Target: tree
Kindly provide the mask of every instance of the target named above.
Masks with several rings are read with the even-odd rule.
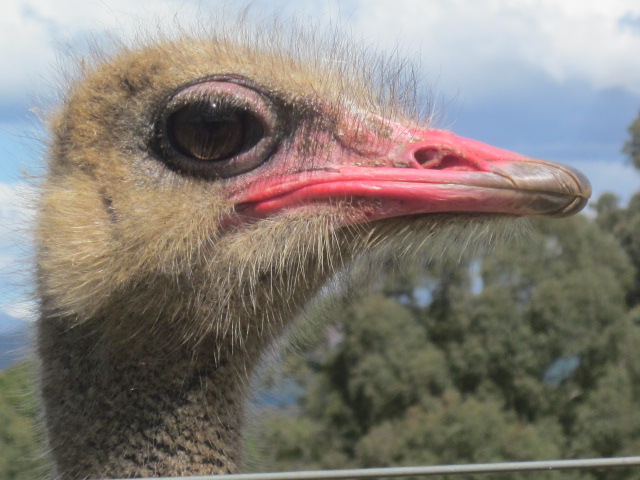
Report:
[[[627,303],[632,308],[640,304],[640,233],[640,192],[637,192],[630,200],[626,208],[620,206],[617,198],[610,194],[603,195],[595,205],[597,216],[596,221],[604,231],[609,232],[616,238],[628,255],[636,273],[634,282],[627,295]]]
[[[0,373],[0,480],[32,480],[38,478],[44,478],[46,473],[46,462],[36,434],[36,410],[35,399],[32,391],[34,383],[33,365],[28,362],[23,362],[8,368]]]
[[[628,128],[628,131],[630,135],[630,139],[625,143],[623,150],[629,157],[635,167],[640,169],[640,113],[638,116],[631,124]]]
[[[275,448],[269,456],[273,469],[361,467],[545,459],[628,454],[638,444],[640,421],[637,408],[640,362],[635,359],[640,339],[639,313],[630,314],[625,300],[638,274],[617,239],[584,216],[561,221],[534,221],[530,239],[454,267],[433,267],[419,278],[403,279],[392,287],[383,279],[376,290],[358,295],[355,302],[341,310],[339,326],[344,336],[333,348],[321,343],[311,346],[313,361],[307,361],[304,380],[309,385],[293,416],[290,410],[271,417],[262,439]],[[637,473],[619,470],[614,473],[555,472],[541,478],[635,478]],[[614,202],[602,202],[602,212],[624,215]],[[428,295],[415,288],[417,284],[430,286]],[[502,479],[532,478],[520,473]]]

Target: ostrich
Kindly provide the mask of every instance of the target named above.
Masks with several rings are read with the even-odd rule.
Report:
[[[242,434],[249,379],[266,351],[279,342],[321,288],[355,262],[431,249],[433,255],[492,236],[480,234],[515,217],[530,215],[568,216],[582,209],[591,193],[587,179],[570,168],[528,158],[438,130],[417,119],[411,104],[411,81],[406,89],[390,66],[349,52],[333,39],[315,46],[323,55],[313,54],[310,38],[299,38],[279,51],[267,36],[248,35],[236,43],[223,34],[201,37],[185,34],[124,48],[90,64],[83,63],[60,108],[51,115],[47,171],[41,187],[37,224],[37,292],[40,304],[37,338],[45,428],[57,479],[219,474],[239,471],[242,464]]]

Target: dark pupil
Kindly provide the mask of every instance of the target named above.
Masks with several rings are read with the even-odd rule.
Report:
[[[225,160],[251,148],[263,137],[263,129],[259,121],[249,113],[241,109],[209,103],[196,103],[184,107],[170,116],[167,122],[169,137],[174,148],[184,155],[200,160],[213,161]]]

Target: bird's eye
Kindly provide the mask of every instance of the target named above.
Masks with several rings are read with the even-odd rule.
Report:
[[[219,161],[227,159],[248,150],[257,144],[264,135],[264,129],[259,121],[249,112],[237,108],[221,105],[217,103],[207,103],[203,102],[188,105],[171,115],[167,120],[167,131],[170,141],[174,148],[182,154],[193,159],[209,161]]]
[[[235,83],[208,81],[185,88],[168,101],[156,125],[156,151],[169,167],[182,173],[208,178],[224,178],[246,172],[262,164],[272,152],[277,142],[274,106],[269,100],[254,90]]]

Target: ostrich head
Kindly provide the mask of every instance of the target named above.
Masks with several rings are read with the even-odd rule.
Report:
[[[52,118],[48,172],[43,185],[38,224],[38,292],[42,303],[39,336],[44,400],[51,447],[61,476],[202,473],[233,471],[237,469],[244,379],[261,355],[326,281],[360,255],[413,250],[419,245],[443,248],[442,235],[450,242],[500,218],[530,215],[569,215],[583,208],[591,190],[583,175],[566,167],[531,159],[431,128],[412,114],[410,89],[403,89],[390,68],[377,66],[382,75],[377,81],[365,58],[344,57],[338,49],[325,44],[322,55],[276,50],[265,41],[234,42],[225,37],[196,39],[187,36],[120,51],[90,67],[71,86],[61,108]],[[207,450],[190,455],[182,433],[171,435],[169,423],[200,437]]]

